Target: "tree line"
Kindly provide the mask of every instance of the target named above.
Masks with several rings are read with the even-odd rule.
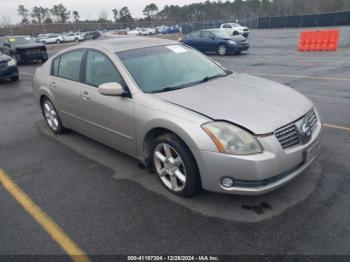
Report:
[[[143,10],[144,18],[134,19],[127,5],[119,9],[114,8],[111,12],[113,16],[113,22],[128,23],[138,20],[138,22],[147,21],[178,22],[182,21],[205,20],[236,18],[243,18],[259,16],[274,16],[299,15],[313,13],[319,13],[332,12],[344,10],[350,10],[350,0],[253,0],[215,1],[208,0],[204,2],[191,4],[182,6],[176,5],[166,5],[160,11],[156,4],[152,3],[145,6]],[[48,8],[40,6],[34,6],[31,11],[23,5],[19,5],[17,9],[18,14],[21,18],[21,24],[50,23],[85,22],[112,22],[108,17],[108,13],[104,11],[94,20],[80,20],[80,16],[78,11],[69,11],[62,3]]]

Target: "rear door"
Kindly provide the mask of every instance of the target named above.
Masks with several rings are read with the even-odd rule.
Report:
[[[49,88],[53,95],[54,103],[64,124],[68,127],[75,129],[80,129],[82,116],[80,93],[81,95],[81,68],[83,61],[85,50],[81,49],[81,50],[72,51],[65,53],[53,60],[51,74],[49,78]]]
[[[88,126],[85,131],[86,134],[102,142],[132,155],[136,153],[136,146],[134,124],[134,105],[131,96],[109,96],[101,95],[98,91],[98,86],[105,83],[112,82],[116,82],[120,84],[126,89],[125,83],[113,62],[103,53],[99,51],[91,49],[87,51],[84,73],[84,83],[80,94],[82,107],[84,114],[84,119]]]
[[[209,31],[202,31],[200,32],[201,46],[201,51],[206,52],[212,52],[216,51],[217,48],[214,35]]]
[[[193,32],[187,35],[187,39],[186,39],[185,43],[190,46],[199,50],[200,50],[200,32],[198,31],[194,32]]]

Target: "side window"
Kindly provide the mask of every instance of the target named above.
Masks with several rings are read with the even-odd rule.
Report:
[[[232,28],[231,25],[227,24],[226,24],[222,27],[225,28]]]
[[[200,32],[193,32],[189,34],[188,37],[192,39],[195,39],[200,37]]]
[[[59,65],[58,76],[67,79],[75,81],[79,81],[80,79],[80,72],[81,62],[83,58],[84,52],[85,51],[74,51],[63,55],[61,57]]]
[[[51,71],[53,76],[58,76],[58,71],[59,67],[60,57],[58,57],[54,59],[52,65],[52,71]]]
[[[104,55],[102,53],[94,51],[88,51],[86,60],[85,73],[85,82],[90,85],[97,87],[102,84],[110,82],[117,82],[123,84],[122,78],[112,62]]]
[[[208,31],[201,31],[200,34],[200,38],[209,39],[211,36],[212,38],[212,33]]]

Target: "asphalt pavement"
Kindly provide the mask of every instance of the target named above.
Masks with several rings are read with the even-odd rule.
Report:
[[[181,255],[196,254],[227,255],[231,254],[270,255],[280,254],[329,255],[350,255],[350,228],[349,224],[350,210],[350,73],[350,27],[341,27],[340,49],[336,52],[300,53],[296,51],[300,29],[252,30],[249,40],[252,46],[246,54],[222,57],[210,56],[227,68],[242,73],[251,73],[286,84],[309,97],[315,104],[327,126],[323,128],[321,155],[304,174],[287,186],[266,195],[253,197],[226,195],[204,192],[192,199],[183,199],[172,195],[162,188],[154,175],[143,170],[134,159],[74,132],[59,136],[53,135],[43,123],[41,113],[34,103],[32,96],[31,76],[40,64],[20,66],[20,81],[16,83],[0,82],[0,167],[65,233],[78,246],[89,255],[123,254],[128,255],[142,254],[146,255],[169,254]],[[66,253],[0,183],[0,254],[5,255],[58,255]],[[50,55],[58,51],[61,47],[50,48]]]

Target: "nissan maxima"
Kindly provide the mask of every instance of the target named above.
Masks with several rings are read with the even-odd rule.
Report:
[[[50,129],[56,134],[60,134],[69,128],[136,158],[154,172],[166,189],[177,195],[185,197],[191,196],[203,189],[215,192],[252,195],[262,194],[278,188],[296,178],[313,162],[320,148],[321,123],[319,114],[310,100],[303,95],[281,84],[246,74],[233,73],[201,53],[178,42],[168,40],[127,36],[99,40],[74,46],[57,54],[36,71],[33,81],[34,96]]]

